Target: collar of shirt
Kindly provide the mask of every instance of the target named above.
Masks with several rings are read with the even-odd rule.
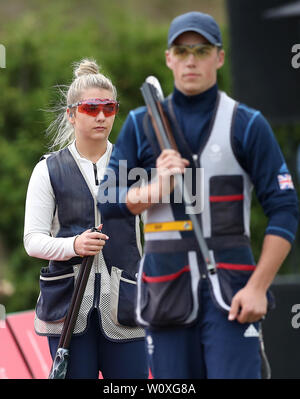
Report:
[[[173,99],[176,106],[183,107],[196,108],[200,110],[204,113],[210,111],[214,107],[218,91],[218,87],[216,83],[215,85],[210,88],[204,92],[197,95],[189,96],[184,94],[175,87],[173,93]]]
[[[95,196],[98,190],[99,183],[103,178],[104,173],[109,161],[110,156],[112,149],[112,143],[107,142],[107,148],[105,153],[99,159],[95,164],[91,161],[85,158],[80,155],[77,149],[74,141],[70,146],[72,148],[72,152],[75,156],[77,160],[80,164],[83,171],[90,184],[92,185]],[[96,170],[94,169],[96,165]]]
[[[97,167],[105,167],[107,164],[108,158],[111,152],[112,147],[112,143],[108,141],[107,144],[107,148],[105,153],[100,157],[96,163]],[[73,152],[78,160],[82,163],[82,162],[93,163],[93,162],[82,156],[81,155],[78,151],[76,147],[75,141],[69,146],[72,148]]]
[[[214,86],[202,93],[192,96],[188,96],[179,91],[175,86],[172,98],[175,114],[186,140],[189,145],[192,152],[197,153],[205,141],[207,135],[210,122],[215,107],[218,91],[218,87],[216,83]]]

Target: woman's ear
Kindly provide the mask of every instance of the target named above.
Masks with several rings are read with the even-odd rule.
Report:
[[[72,109],[68,108],[67,109],[67,113],[69,121],[71,124],[74,124],[75,120],[74,122],[74,113]]]

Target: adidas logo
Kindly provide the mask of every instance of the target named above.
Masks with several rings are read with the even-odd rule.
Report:
[[[253,324],[250,324],[248,328],[246,329],[244,333],[244,337],[259,337],[259,333],[256,328],[255,328]]]

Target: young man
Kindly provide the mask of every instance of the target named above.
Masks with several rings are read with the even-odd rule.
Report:
[[[99,191],[98,197],[100,210],[107,218],[146,212],[144,256],[142,260],[138,279],[137,320],[146,330],[151,369],[155,378],[261,378],[262,357],[261,352],[260,322],[273,302],[267,290],[290,249],[296,233],[298,216],[296,193],[284,159],[270,126],[260,112],[238,103],[217,89],[217,71],[224,63],[224,52],[219,27],[211,16],[198,12],[191,12],[179,16],[172,21],[168,36],[168,48],[165,53],[167,66],[173,73],[175,86],[172,95],[162,103],[169,119],[178,149],[160,151],[145,106],[131,111],[122,129],[109,164],[117,178],[118,202],[102,204],[104,191]],[[173,175],[177,173],[185,176],[188,167],[195,171],[204,167],[204,205],[198,216],[208,247],[217,264],[217,273],[210,273],[198,247],[184,204],[175,200]],[[250,214],[251,192],[253,187],[268,219],[268,223],[260,257],[256,266],[250,246]],[[137,167],[142,168],[150,175],[150,169],[156,167],[156,178],[138,188],[134,180],[129,180],[127,186],[121,180],[124,165],[130,170]],[[169,194],[170,204],[165,200]],[[103,187],[110,186],[104,182]]]

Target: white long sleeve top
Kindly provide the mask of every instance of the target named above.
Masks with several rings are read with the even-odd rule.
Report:
[[[46,159],[42,159],[35,167],[33,171],[28,185],[25,209],[24,232],[24,247],[29,256],[50,260],[67,260],[77,255],[74,250],[74,243],[75,237],[59,238],[54,237],[58,222],[55,216],[55,198],[48,171]],[[100,159],[95,164],[89,160],[81,156],[76,148],[75,141],[70,146],[92,188],[96,197],[97,194],[99,181],[102,179],[104,172],[109,160],[112,149],[112,144],[108,142],[106,151]]]

